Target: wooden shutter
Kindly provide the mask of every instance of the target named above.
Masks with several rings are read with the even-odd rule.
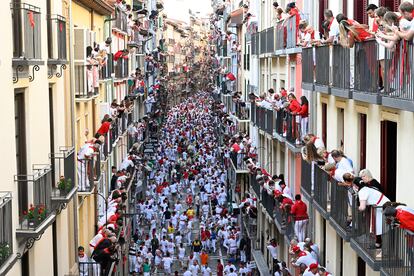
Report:
[[[388,8],[389,10],[394,11],[398,11],[399,6],[401,2],[400,0],[380,0],[380,6],[383,6]]]
[[[323,0],[319,1],[319,28],[320,32],[323,32],[322,23],[324,20],[324,10],[328,8],[328,0]]]
[[[368,4],[368,0],[354,0],[354,19],[360,23],[363,24],[368,24],[367,16],[366,12],[366,8]]]

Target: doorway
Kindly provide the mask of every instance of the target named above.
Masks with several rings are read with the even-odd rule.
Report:
[[[397,123],[395,122],[385,120],[381,122],[381,157],[380,155],[381,163],[381,184],[384,190],[385,195],[392,201],[396,201],[396,182],[397,160]]]

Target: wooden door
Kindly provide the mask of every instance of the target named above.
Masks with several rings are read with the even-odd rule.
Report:
[[[385,195],[392,201],[396,201],[396,182],[397,160],[397,123],[390,121],[382,121],[381,124],[381,167],[381,176],[380,181],[382,186],[384,190]]]

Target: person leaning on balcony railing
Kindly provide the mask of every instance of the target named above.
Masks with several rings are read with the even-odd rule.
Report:
[[[346,173],[354,173],[353,164],[352,160],[347,157],[339,150],[333,150],[331,153],[331,157],[332,157],[335,163],[335,167],[332,171],[331,169],[330,175],[334,177],[337,181],[342,182],[343,182],[343,175]]]
[[[364,169],[359,172],[359,176],[365,184],[365,185],[369,187],[374,188],[381,192],[384,192],[382,187],[380,183],[375,179],[373,177],[371,172],[367,169]]]
[[[358,210],[362,212],[366,210],[367,206],[382,207],[386,203],[390,201],[385,195],[374,187],[373,186],[369,187],[360,179],[356,178],[353,184],[353,188],[357,191],[359,200],[359,205]],[[371,212],[375,212],[375,222],[371,221],[371,223],[374,227],[376,237],[375,248],[381,248],[382,238],[381,240],[382,230],[383,218],[382,216],[383,212],[382,208],[376,208]]]
[[[319,166],[320,165],[324,165],[325,163],[324,157],[323,154],[326,150],[325,147],[323,140],[315,135],[310,133],[306,135],[305,135],[303,139],[305,145],[306,146],[302,147],[301,154],[302,152],[302,158],[308,162],[317,162]]]
[[[385,203],[383,207],[385,207],[384,212],[384,214],[387,220],[385,221],[393,227],[398,227],[409,231],[414,232],[414,209],[408,207],[404,205],[396,205],[398,206],[393,205],[385,206],[389,204]]]
[[[376,34],[376,40],[379,45],[381,45],[386,48],[391,50],[395,50],[396,48],[397,43],[400,41],[400,37],[394,31],[394,29],[398,29],[400,20],[398,15],[396,13],[392,12],[386,12],[384,16],[383,20],[381,20],[381,26],[383,30],[384,31],[378,31]]]
[[[354,20],[348,18],[343,14],[339,14],[335,17],[339,23],[339,43],[342,47],[347,48],[352,48],[356,42],[360,42],[365,41],[373,37],[369,31],[367,25],[361,24]]]
[[[328,39],[323,39],[322,38],[321,43],[325,44],[329,44],[334,43],[337,39],[339,35],[339,27],[338,22],[333,15],[332,11],[328,9],[327,9],[325,10],[324,11],[324,19],[326,23],[326,30],[327,34],[325,35]]]
[[[414,5],[411,3],[407,1],[404,2],[399,5],[399,10],[404,20],[408,21],[403,24],[402,20],[400,23],[400,30],[394,28],[394,32],[402,39],[409,41],[412,41],[414,36],[414,22],[413,18],[414,12]]]
[[[318,39],[317,34],[312,26],[310,26],[306,20],[301,20],[299,24],[300,36],[300,38],[298,42],[298,45],[302,47],[308,47],[312,45]]]

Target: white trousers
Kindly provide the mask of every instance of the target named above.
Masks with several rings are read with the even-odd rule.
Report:
[[[294,225],[295,234],[298,238],[299,243],[300,242],[302,242],[305,240],[306,236],[306,232],[308,221],[308,219],[303,220],[295,221],[295,227]]]

